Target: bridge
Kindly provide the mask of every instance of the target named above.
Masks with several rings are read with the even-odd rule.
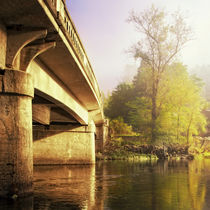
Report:
[[[107,123],[104,118],[102,101],[100,91],[92,68],[84,48],[74,25],[65,4],[65,0],[2,0],[0,6],[0,197],[5,197],[14,195],[23,196],[27,195],[33,192],[33,164],[93,164],[95,161],[95,149],[101,150],[107,134]]]

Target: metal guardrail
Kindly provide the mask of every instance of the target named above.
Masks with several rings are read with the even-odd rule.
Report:
[[[100,103],[102,103],[100,91],[93,71],[91,65],[87,56],[84,48],[77,32],[73,22],[71,18],[65,5],[64,0],[45,0],[45,1],[50,8],[56,18],[64,33],[68,39],[71,45],[76,53],[76,55],[78,58],[85,71],[86,75],[88,78],[97,96]]]

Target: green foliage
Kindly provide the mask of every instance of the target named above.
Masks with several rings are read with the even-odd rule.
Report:
[[[157,114],[155,134],[156,136],[156,143],[161,142],[175,142],[182,143],[191,141],[193,135],[197,135],[205,130],[206,120],[202,112],[202,111],[207,105],[205,101],[201,96],[202,88],[202,83],[200,79],[189,75],[185,66],[180,63],[174,63],[167,67],[167,71],[165,71],[159,84],[159,90],[157,96]],[[120,91],[115,91],[113,95],[109,96],[111,100],[116,102],[111,104],[116,116],[118,112],[118,118],[111,120],[110,124],[113,135],[132,135],[132,129],[141,135],[144,140],[150,141],[152,134],[152,125],[151,111],[152,113],[151,85],[150,81],[151,73],[145,66],[140,68],[131,85],[129,85],[129,92],[130,94],[125,101],[125,96],[128,92],[128,88],[120,89]],[[119,102],[124,109],[122,109],[118,106],[117,99],[124,99]],[[129,125],[124,123],[124,114],[126,114],[126,119]],[[125,109],[127,113],[123,113]]]
[[[134,25],[141,35],[142,39],[135,44],[132,48],[131,51],[134,57],[141,60],[141,67],[145,67],[145,72],[148,78],[149,78],[148,82],[144,82],[144,84],[150,83],[150,86],[147,85],[145,91],[150,93],[146,96],[149,96],[151,100],[151,141],[156,142],[159,128],[158,127],[158,118],[160,114],[158,104],[158,95],[160,91],[160,84],[165,72],[167,71],[167,67],[171,65],[174,61],[176,56],[186,43],[190,40],[191,36],[191,31],[185,22],[182,16],[177,12],[170,16],[163,10],[161,10],[152,6],[151,8],[139,14],[132,12],[128,20]]]
[[[196,66],[193,70],[192,68],[190,72],[194,74],[198,77],[202,79],[204,82],[205,87],[204,85],[203,96],[207,99],[205,100],[210,101],[210,65],[204,65],[200,66]]]
[[[161,90],[158,96],[159,107],[161,107],[159,119],[163,130],[170,130],[170,134],[173,139],[179,142],[183,141],[185,139],[188,143],[193,135],[198,135],[199,132],[205,130],[206,122],[205,118],[201,112],[205,105],[205,100],[201,97],[202,87],[202,83],[198,78],[190,76],[187,72],[186,67],[179,63],[175,63],[170,66],[168,71],[167,71],[161,84]]]
[[[129,109],[126,105],[127,101],[131,100],[132,98],[132,86],[129,84],[124,83],[120,83],[117,87],[112,93],[110,97],[109,95],[107,99],[106,98],[106,103],[107,103],[104,108],[105,115],[110,119],[114,119],[120,116],[124,119],[125,122],[128,122],[128,116],[127,116]]]
[[[201,80],[194,76],[189,75],[185,66],[180,63],[175,63],[175,57],[186,43],[191,37],[191,31],[186,25],[182,16],[178,13],[173,14],[168,22],[166,11],[157,9],[153,6],[139,15],[133,12],[130,16],[129,21],[133,23],[142,35],[143,39],[138,42],[131,50],[135,58],[141,59],[141,65],[136,76],[135,76],[132,84],[120,83],[108,98],[105,108],[105,115],[112,120],[111,126],[116,133],[126,133],[122,128],[129,131],[127,125],[123,125],[124,122],[132,126],[134,131],[139,133],[144,139],[151,140],[152,143],[163,142],[170,142],[174,141],[179,143],[184,141],[189,143],[193,135],[198,135],[200,132],[205,130],[206,120],[201,112],[206,104],[205,100],[201,97],[202,89],[202,84]],[[117,121],[113,120],[120,117]]]
[[[157,116],[155,133],[156,131],[156,141],[170,141],[181,142],[185,141],[189,142],[193,135],[197,135],[201,131],[205,131],[206,120],[201,112],[205,105],[205,100],[201,97],[202,85],[201,81],[197,78],[188,74],[185,66],[180,63],[175,63],[170,66],[164,74],[159,84],[159,90],[157,96]],[[133,126],[135,130],[139,127],[138,131],[145,135],[145,138],[151,138],[151,108],[152,110],[150,92],[149,90],[144,93],[139,89],[138,97],[126,104],[130,107],[129,118],[130,116],[130,122]],[[138,89],[143,81],[145,86],[145,82],[138,77],[144,76],[148,71],[144,69],[140,69],[135,79],[134,89],[138,92]],[[148,90],[150,88],[144,88]]]
[[[135,134],[132,130],[132,126],[130,126],[124,122],[123,118],[121,117],[119,117],[110,121],[110,126],[111,134],[112,136],[127,135],[135,135]]]
[[[136,97],[134,100],[130,101],[126,104],[129,108],[128,117],[129,115],[129,121],[135,131],[139,133],[144,136],[145,139],[151,139],[151,100],[147,97]]]

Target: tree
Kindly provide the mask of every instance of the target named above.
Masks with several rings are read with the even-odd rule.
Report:
[[[206,99],[206,100],[210,102],[210,65],[203,65],[201,66],[196,66],[195,68],[191,69],[191,73],[196,75],[197,77],[201,78],[204,82],[205,83],[203,95]]]
[[[132,100],[129,101],[125,104],[127,105],[129,109],[128,114],[128,119],[129,124],[131,124],[134,130],[139,133],[147,139],[150,140],[151,138],[151,98],[147,96],[151,96],[151,70],[150,72],[148,68],[147,71],[142,64],[141,66],[138,70],[137,74],[135,76],[133,81],[132,92]]]
[[[183,64],[179,63],[173,63],[168,70],[164,76],[163,82],[160,85],[161,93],[158,97],[162,104],[162,115],[167,112],[167,117],[165,120],[168,124],[166,129],[169,130],[174,139],[179,142],[183,142],[184,138],[189,144],[189,141],[193,135],[197,135],[200,131],[204,131],[206,124],[206,120],[204,116],[201,111],[202,111],[206,103],[206,101],[201,97],[203,84],[201,80],[194,76],[189,75],[186,68]],[[164,119],[161,120],[164,121]]]
[[[156,142],[160,141],[181,142],[187,142],[191,139],[192,135],[197,135],[200,131],[205,130],[206,120],[201,112],[205,104],[205,100],[201,97],[202,89],[202,82],[197,78],[189,75],[185,66],[180,63],[174,63],[166,68],[168,70],[163,73],[162,78],[159,84],[159,90],[157,96],[157,101],[156,103],[158,115],[156,121]],[[151,115],[152,105],[151,92],[152,94],[150,80],[145,79],[151,77],[151,72],[146,68],[140,68],[133,82],[133,88],[136,92],[136,96],[133,100],[128,102],[127,105],[129,108],[129,121],[136,132],[140,132],[146,139],[151,139],[151,121],[152,123]]]
[[[147,97],[141,96],[143,97],[137,97],[133,100],[128,102],[127,105],[129,108],[128,117],[129,115],[129,122],[132,126],[134,131],[141,134],[141,136],[145,138],[145,140],[146,140],[150,141],[151,137],[151,114],[150,116],[151,108],[151,101]]]
[[[157,120],[159,113],[157,109],[157,99],[159,92],[159,85],[164,73],[169,65],[173,62],[176,56],[184,46],[191,38],[191,32],[190,28],[186,26],[184,19],[178,12],[171,15],[169,19],[166,19],[167,15],[164,10],[157,9],[153,6],[148,10],[144,11],[143,13],[137,14],[133,12],[130,15],[128,21],[133,23],[138,31],[144,36],[137,44],[132,47],[131,51],[135,58],[140,58],[143,63],[151,73],[151,101],[152,105],[151,114],[151,139],[154,143],[156,139]]]
[[[135,134],[132,130],[132,126],[130,126],[124,122],[123,118],[121,117],[119,117],[110,121],[110,126],[111,134],[112,136],[121,135],[135,135]]]
[[[128,115],[129,109],[126,104],[128,101],[132,100],[132,85],[130,84],[124,83],[120,83],[108,98],[107,100],[108,102],[106,106],[104,108],[105,115],[110,119],[114,119],[118,117],[122,117],[125,122],[128,123]]]

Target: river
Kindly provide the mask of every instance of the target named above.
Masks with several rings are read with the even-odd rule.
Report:
[[[31,210],[67,210],[71,209],[78,210],[88,209],[101,210],[145,210],[205,210],[210,209],[210,158],[203,160],[181,161],[165,161],[143,162],[121,161],[103,162],[99,162],[94,166],[34,166],[34,196],[24,199],[19,199],[15,202],[7,201],[0,201],[0,209]]]

